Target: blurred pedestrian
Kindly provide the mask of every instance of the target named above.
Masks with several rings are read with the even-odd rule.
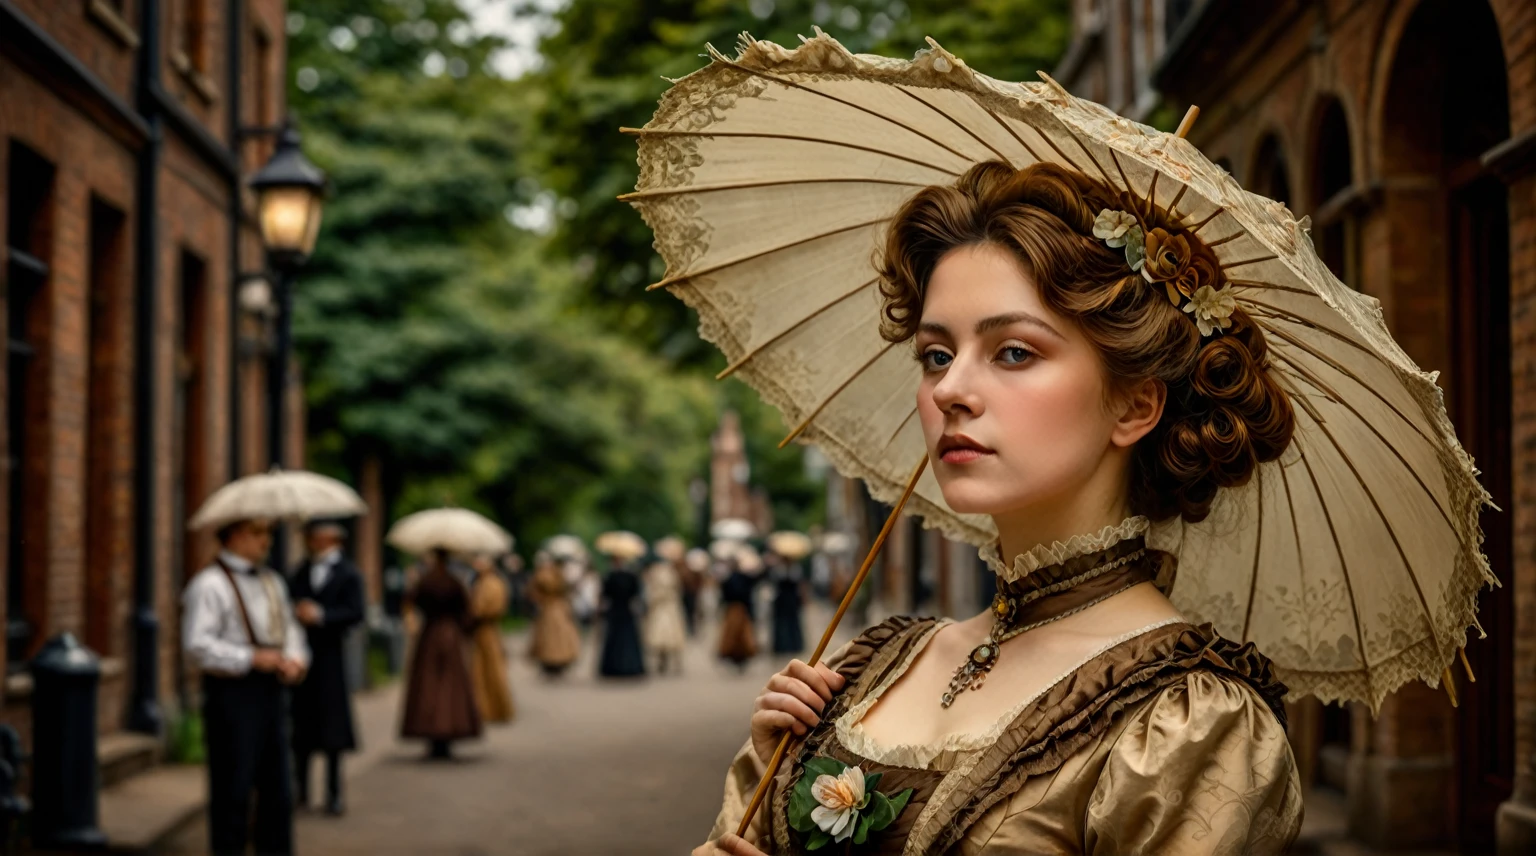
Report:
[[[287,726],[288,688],[302,680],[311,659],[304,632],[295,619],[281,574],[262,566],[271,547],[271,520],[245,520],[224,524],[216,534],[221,548],[213,563],[193,577],[183,595],[182,647],[188,660],[202,672],[203,722],[208,774],[208,824],[212,854],[244,854],[252,843],[259,854],[293,853],[291,750]]]
[[[508,588],[495,564],[488,556],[478,556],[471,563],[477,574],[470,600],[473,623],[471,676],[477,702],[483,718],[486,722],[504,723],[513,720],[514,709],[502,646],[501,618],[507,613]]]
[[[644,597],[646,608],[644,628],[646,649],[657,659],[657,674],[667,674],[670,665],[680,674],[682,670],[682,659],[687,640],[681,582],[672,562],[660,557],[646,569],[644,579]]]
[[[774,586],[773,613],[773,649],[776,654],[799,654],[805,648],[802,621],[806,584],[804,573],[799,561],[810,553],[812,544],[808,536],[794,531],[774,532],[768,539],[769,550],[766,559]]]
[[[406,602],[419,617],[421,628],[414,647],[401,730],[402,738],[428,740],[430,758],[449,758],[453,741],[477,737],[481,734],[482,726],[466,663],[466,628],[469,623],[469,596],[463,584],[449,569],[447,551],[435,549],[424,558],[423,573],[407,593]]]
[[[294,689],[292,704],[293,749],[296,769],[296,804],[301,808],[309,805],[310,761],[313,754],[324,753],[326,766],[326,812],[337,817],[343,813],[341,754],[356,749],[352,706],[346,677],[345,644],[348,633],[364,619],[363,581],[358,569],[344,556],[345,528],[337,522],[321,521],[306,526],[306,546],[309,557],[295,568],[288,584],[298,620],[303,624],[312,653],[310,669],[304,681]]]
[[[640,536],[627,532],[608,532],[595,541],[597,549],[609,563],[609,570],[603,582],[601,606],[604,623],[604,635],[598,674],[604,677],[633,677],[645,675],[645,664],[635,611],[642,592],[639,577],[629,568],[649,550]]]
[[[747,569],[761,569],[760,560],[747,544],[738,544],[721,547],[718,541],[710,551],[725,564],[726,576],[720,584],[720,604],[724,611],[721,623],[718,653],[721,658],[733,663],[738,669],[744,671],[746,664],[758,651],[754,613],[754,599],[758,581],[758,574]]]
[[[579,657],[581,638],[573,618],[568,585],[555,558],[542,550],[534,558],[535,567],[530,586],[530,596],[537,611],[534,620],[530,655],[540,666],[546,675],[553,677],[561,674]]]

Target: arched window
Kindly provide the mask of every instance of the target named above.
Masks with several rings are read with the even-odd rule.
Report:
[[[1291,181],[1279,138],[1271,133],[1263,141],[1259,147],[1250,172],[1249,188],[1254,192],[1278,201],[1290,206],[1292,202]]]
[[[1319,255],[1335,276],[1351,287],[1359,290],[1359,221],[1356,202],[1358,198],[1354,183],[1350,131],[1343,107],[1337,99],[1330,99],[1321,107],[1314,145],[1312,191],[1315,202],[1313,236]]]

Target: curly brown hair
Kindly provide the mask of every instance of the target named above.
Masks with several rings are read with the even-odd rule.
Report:
[[[1223,334],[1203,341],[1194,322],[1163,292],[1188,285],[1173,278],[1153,285],[1129,267],[1123,254],[1092,235],[1094,219],[1105,208],[1135,212],[1148,229],[1180,243],[1179,271],[1219,272],[1214,254],[1161,209],[1055,164],[1036,164],[1020,170],[996,161],[976,164],[952,186],[930,186],[917,193],[896,215],[877,261],[881,276],[882,334],[889,342],[909,341],[917,331],[927,284],[939,261],[954,248],[989,243],[1009,249],[1036,281],[1044,304],[1077,323],[1101,356],[1112,393],[1149,377],[1161,381],[1169,391],[1161,420],[1133,450],[1130,504],[1133,512],[1161,521],[1180,514],[1189,523],[1205,519],[1219,488],[1245,485],[1259,464],[1277,459],[1291,442],[1296,420],[1288,397],[1269,374],[1265,336],[1240,306],[1232,315],[1232,327]]]

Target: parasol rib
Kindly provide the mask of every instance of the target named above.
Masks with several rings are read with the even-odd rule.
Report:
[[[630,192],[618,196],[616,200],[626,202],[683,195],[783,186],[831,183],[859,183],[919,187],[928,187],[929,183],[903,180],[866,177],[824,177],[818,178],[783,179],[671,188],[662,188]]]
[[[885,443],[881,448],[883,449],[888,448],[911,420],[918,413],[918,409],[915,405],[907,415],[890,435]]]
[[[1279,257],[1274,254],[1222,264],[1220,268],[1224,271],[1233,268],[1274,260]]]
[[[1066,164],[1076,171],[1086,175],[1086,171],[1068,156],[1056,143],[1051,137],[1047,135],[1038,128],[1033,126],[1028,126],[1059,155]],[[1101,167],[1100,172],[1104,173]]]
[[[1427,625],[1438,649],[1443,650],[1443,644],[1441,640],[1421,585],[1392,525],[1385,514],[1370,487],[1364,480],[1359,470],[1342,446],[1323,423],[1317,422],[1318,427],[1327,438],[1361,486],[1380,520],[1386,528],[1413,585],[1421,604]]]
[[[1207,248],[1214,248],[1222,245],[1246,235],[1246,231],[1240,230],[1233,234],[1211,242],[1207,243]]]
[[[1268,333],[1272,333],[1289,344],[1331,368],[1369,392],[1394,413],[1423,440],[1433,448],[1435,444],[1416,423],[1411,420],[1392,403],[1385,398],[1375,386],[1367,383],[1309,344],[1279,328],[1259,320],[1259,325]],[[1352,412],[1363,422],[1367,421],[1358,411],[1351,408]],[[1299,364],[1289,358],[1287,362],[1294,367],[1300,368]],[[1281,353],[1277,347],[1277,354]]]
[[[896,343],[888,343],[872,357],[854,372],[820,402],[806,418],[778,444],[778,448],[783,448],[800,435],[825,408],[854,381],[894,347]]]
[[[1263,510],[1264,506],[1263,485],[1263,467],[1257,467],[1256,472],[1257,483],[1256,487],[1257,497],[1257,530],[1253,564],[1250,583],[1250,589],[1240,643],[1245,643],[1249,641],[1249,633],[1254,601],[1256,594],[1256,585],[1263,543]]]
[[[1300,448],[1300,436],[1292,440],[1297,444],[1302,462],[1307,472],[1329,530],[1340,564],[1341,572],[1345,583],[1360,652],[1360,660],[1367,684],[1374,696],[1375,688],[1371,678],[1367,652],[1364,643],[1356,600],[1353,594],[1353,587],[1346,560],[1327,502],[1323,497],[1314,472],[1304,450]]]
[[[787,88],[796,89],[827,99],[867,114],[871,116],[897,126],[947,151],[966,162],[972,162],[973,159],[942,142],[898,120],[882,114],[872,109],[794,81],[741,65],[720,55],[715,55],[715,61],[748,74],[783,85]]]
[[[947,120],[991,152],[999,159],[1005,163],[1012,165],[1012,160],[978,135],[969,127],[956,119],[944,110],[912,92],[905,87],[897,85],[895,89],[927,107]]]
[[[864,290],[878,283],[880,279],[876,278],[868,281],[840,296],[798,320],[792,325],[763,342],[754,346],[716,375],[716,380],[721,380],[731,375],[764,349],[779,341],[785,336],[793,332],[824,312]]]
[[[1180,188],[1167,209],[1169,219],[1176,221],[1183,219],[1177,213],[1177,207],[1188,188],[1188,184],[1181,184]]]
[[[727,261],[718,263],[699,270],[668,277],[647,287],[646,292],[671,286],[701,276],[717,272],[724,269],[814,241],[887,222],[892,218],[887,216],[798,239],[773,247]]]
[[[1333,402],[1347,409],[1380,440],[1384,447],[1390,450],[1403,466],[1412,476],[1426,496],[1428,496],[1450,530],[1456,531],[1449,514],[1441,505],[1434,492],[1430,490],[1416,470],[1403,456],[1393,443],[1387,440],[1384,435],[1355,408],[1345,400],[1341,398]],[[1317,381],[1311,378],[1309,371],[1288,358],[1281,356],[1288,366],[1300,373],[1314,385]]]
[[[847,148],[903,161],[952,176],[957,178],[961,173],[919,159],[876,148],[843,141],[797,135],[759,132],[700,131],[637,128],[620,128],[621,133],[637,136],[676,136],[714,138],[718,137],[772,139],[802,142]]]
[[[1272,290],[1279,291],[1312,297],[1321,300],[1321,296],[1314,291],[1306,289],[1252,280],[1228,279],[1230,285],[1246,290],[1252,289],[1259,290]],[[1245,302],[1255,303],[1259,302],[1249,298],[1244,298]]]
[[[1064,122],[1060,123],[1067,133],[1094,165],[1109,186],[1114,188],[1114,181],[1088,148],[1083,140]],[[1127,179],[1125,189],[1129,192],[1131,188]],[[1114,153],[1111,148],[1110,153],[1112,158]],[[1123,170],[1121,174],[1124,181]]]
[[[1158,180],[1161,174],[1159,170],[1153,168],[1153,174],[1147,195],[1147,202],[1149,207],[1149,211],[1155,213],[1156,209],[1156,192]]]
[[[1113,148],[1109,148],[1108,153],[1120,176],[1126,191],[1132,198],[1137,198],[1132,185],[1119,160]],[[1084,148],[1085,152],[1087,151],[1085,144],[1078,138],[1079,146]],[[1152,211],[1150,209],[1147,213],[1148,218],[1150,218]],[[1078,139],[1074,133],[1074,139]],[[1110,185],[1114,184],[1111,180]],[[1138,209],[1137,214],[1141,213]]]
[[[978,106],[984,110],[1016,140],[1037,163],[1044,162],[1037,152],[1010,126],[1008,122],[988,107],[978,102]]]
[[[1191,227],[1186,228],[1191,235],[1197,232],[1204,226],[1225,210],[1224,206],[1219,206],[1214,210],[1203,220]]]

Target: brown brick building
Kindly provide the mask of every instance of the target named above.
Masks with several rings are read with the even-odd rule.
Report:
[[[1378,847],[1452,847],[1471,852],[1536,853],[1536,170],[1536,3],[1523,0],[1074,0],[1074,41],[1056,76],[1073,91],[1142,121],[1174,121],[1191,102],[1203,110],[1189,138],[1251,190],[1287,202],[1297,214],[1311,214],[1317,249],[1342,281],[1380,299],[1394,336],[1420,365],[1441,370],[1451,415],[1502,512],[1485,514],[1486,550],[1504,588],[1483,595],[1479,617],[1489,636],[1466,648],[1479,681],[1462,687],[1462,705],[1454,710],[1442,692],[1419,685],[1404,688],[1377,715],[1309,702],[1294,705],[1291,735],[1317,807],[1330,798],[1342,804],[1349,836]]]
[[[284,114],[284,0],[0,0],[0,232],[5,238],[0,309],[7,323],[8,369],[4,378],[0,521],[7,550],[0,554],[0,601],[6,605],[5,679],[0,719],[27,733],[29,723],[27,659],[46,638],[70,631],[103,657],[100,731],[154,731],[180,703],[179,596],[185,577],[212,555],[211,537],[187,537],[183,522],[208,493],[233,475],[260,470],[268,459],[265,425],[265,318],[241,309],[239,289],[264,267],[247,178],[271,155],[271,137],[241,131],[275,125]]]

